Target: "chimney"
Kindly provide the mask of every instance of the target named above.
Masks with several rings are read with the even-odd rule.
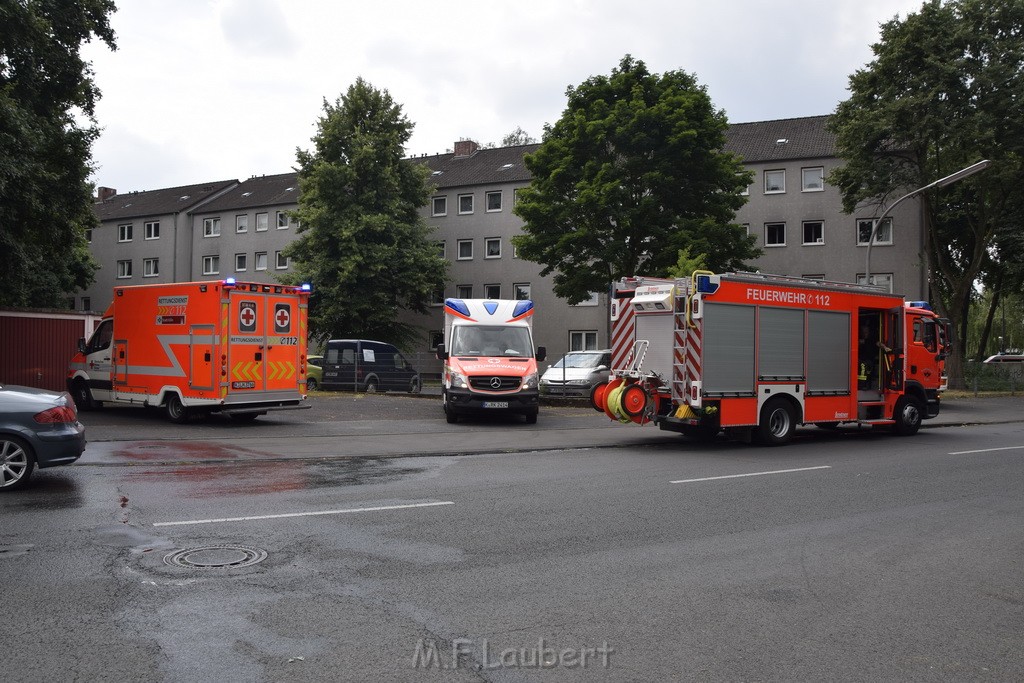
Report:
[[[98,201],[103,202],[117,195],[117,190],[113,188],[103,187],[101,186],[97,188]]]
[[[478,149],[478,143],[472,140],[461,140],[454,143],[454,155],[456,158],[461,157],[468,157],[473,155]]]

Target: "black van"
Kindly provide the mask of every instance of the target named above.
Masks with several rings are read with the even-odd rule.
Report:
[[[389,390],[419,393],[421,386],[421,378],[415,369],[396,347],[388,343],[370,340],[329,340],[324,350],[322,388],[326,390],[352,390],[370,393]]]

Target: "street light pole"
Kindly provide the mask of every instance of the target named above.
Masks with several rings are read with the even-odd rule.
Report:
[[[870,261],[872,246],[880,224],[891,211],[903,201],[924,191],[934,188],[944,187],[983,170],[991,164],[990,160],[983,160],[917,189],[899,198],[885,209],[880,216],[873,221],[872,228],[867,245],[865,265],[865,281],[868,286],[872,284]]]

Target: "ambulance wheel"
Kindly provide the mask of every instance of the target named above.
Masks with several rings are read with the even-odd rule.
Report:
[[[91,391],[84,379],[78,379],[73,382],[72,391],[74,401],[78,410],[83,411],[88,411],[97,409],[101,406],[93,399]]]
[[[364,387],[364,393],[377,393],[379,388],[379,380],[375,377],[371,377],[366,380]]]
[[[764,445],[775,446],[786,444],[791,440],[796,426],[796,416],[792,405],[786,400],[782,398],[774,398],[766,403],[762,409],[759,424],[756,431],[758,442]]]
[[[442,406],[444,411],[447,423],[452,424],[457,423],[459,419],[457,414],[454,409],[450,407],[447,394],[443,394],[443,402]]]
[[[182,403],[180,398],[177,394],[173,393],[168,396],[165,405],[165,412],[169,420],[177,425],[185,422],[190,418],[190,412]]]
[[[896,434],[902,436],[910,436],[917,433],[921,425],[923,412],[920,401],[914,397],[910,396],[903,396],[897,402],[894,413],[895,424],[893,429]]]
[[[530,412],[525,414],[525,420],[526,424],[536,424],[538,417],[538,411],[533,411],[535,412]]]

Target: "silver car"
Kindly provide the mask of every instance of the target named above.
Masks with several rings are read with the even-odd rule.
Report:
[[[572,351],[548,368],[543,374],[540,380],[540,392],[552,395],[568,395],[589,396],[593,386],[608,381],[611,362],[611,350],[595,350],[593,351]]]
[[[7,491],[22,487],[27,482],[35,467],[44,468],[73,463],[82,455],[86,445],[85,428],[78,420],[75,403],[69,393],[12,385],[0,385],[0,491]]]

